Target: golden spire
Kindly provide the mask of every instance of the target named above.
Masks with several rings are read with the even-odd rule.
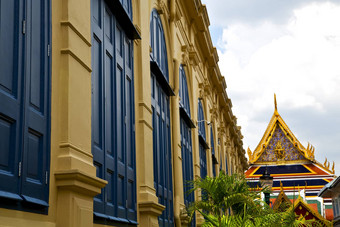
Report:
[[[274,103],[275,109],[274,113],[277,114],[278,114],[277,107],[276,95],[274,92]]]
[[[280,190],[283,191],[283,185],[281,181],[280,182]]]

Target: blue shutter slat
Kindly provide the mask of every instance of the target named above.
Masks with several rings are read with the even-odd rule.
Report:
[[[133,114],[134,110],[134,99],[132,73],[132,45],[131,41],[127,41],[125,38],[124,44],[125,48],[125,53],[124,51],[125,57],[125,106],[126,126],[125,124],[126,130],[126,148],[127,158],[126,162],[127,176],[126,182],[127,186],[127,218],[130,220],[137,220],[135,204],[136,204],[135,190],[136,186],[135,173],[135,150],[133,141],[135,137],[133,128],[134,120]]]
[[[127,215],[126,200],[127,200],[126,181],[127,183],[126,172],[126,128],[125,130],[127,120],[125,117],[125,85],[124,62],[124,57],[123,53],[124,49],[124,38],[123,33],[118,23],[116,23],[116,84],[117,93],[116,91],[117,111],[117,147],[118,157],[117,169],[118,179],[117,183],[118,191],[118,195],[117,193],[118,200],[117,217],[121,218],[126,219]]]
[[[102,22],[102,11],[101,2],[97,0],[93,0],[91,9],[92,21],[91,27],[93,32],[92,43],[92,112],[92,150],[94,165],[96,168],[96,176],[102,179],[107,179],[108,176],[106,174],[104,158],[104,148],[103,135],[104,125],[103,118],[104,114],[103,109],[103,94],[104,90],[103,86],[104,80],[102,76],[103,70],[103,37],[101,28]],[[105,189],[100,190],[102,193],[98,195],[94,198],[94,210],[99,213],[105,213]]]
[[[47,2],[42,0],[39,1],[27,0],[26,21],[26,53],[25,70],[27,74],[25,78],[25,115],[24,138],[24,150],[22,171],[22,194],[28,202],[34,202],[35,198],[37,204],[40,200],[45,202],[45,206],[48,202],[48,186],[45,182],[48,160],[49,148],[48,143],[49,133],[48,129],[49,103],[49,76],[47,50],[49,35],[47,19],[49,10]],[[44,203],[40,203],[42,206]]]
[[[105,132],[103,137],[105,141],[104,154],[101,156],[104,158],[105,168],[105,178],[108,182],[108,185],[106,186],[105,199],[104,205],[106,214],[113,216],[115,211],[116,201],[114,194],[116,186],[115,175],[116,174],[115,169],[115,158],[113,145],[114,143],[112,139],[115,135],[113,123],[114,121],[113,115],[114,97],[113,93],[114,91],[113,80],[114,76],[113,71],[114,66],[113,59],[114,48],[112,44],[112,25],[113,21],[112,14],[108,13],[108,9],[103,9],[104,17],[104,45],[104,59],[105,59],[103,68],[105,69],[102,78],[104,78],[104,91],[103,104],[105,108],[103,108],[103,115]]]
[[[0,184],[0,197],[4,197],[21,200],[19,189],[18,166],[20,152],[22,124],[21,120],[22,108],[22,72],[22,61],[18,58],[24,54],[21,44],[22,36],[18,36],[22,18],[22,11],[23,5],[19,0],[13,1],[2,1],[0,3],[0,60],[1,64],[0,71],[0,155],[0,182],[6,182],[6,184]]]

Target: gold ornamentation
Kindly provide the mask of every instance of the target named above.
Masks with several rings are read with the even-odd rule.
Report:
[[[314,157],[315,148],[316,147],[312,146],[309,142],[307,148],[305,151],[305,155],[308,159],[313,160],[314,160],[315,156]]]
[[[333,160],[333,162],[331,170],[330,167],[330,162],[326,159],[328,158],[325,158],[325,162],[323,163],[323,167],[333,174],[335,173],[335,164]]]
[[[277,107],[276,94],[274,92],[274,101],[275,111],[277,111]]]
[[[279,164],[292,163],[304,161],[311,161],[315,162],[315,154],[314,156],[315,148],[310,144],[308,144],[307,149],[301,144],[289,128],[280,115],[277,110],[277,105],[276,94],[274,94],[274,105],[275,109],[273,115],[261,140],[258,145],[252,153],[252,160],[249,162],[252,164],[259,164],[278,163],[279,160]],[[284,135],[283,141],[281,138],[281,148],[278,146],[279,150],[275,150],[277,141],[271,143],[272,138],[273,140],[273,134],[276,129],[276,127],[280,127]],[[291,147],[289,143],[293,144]],[[276,140],[279,138],[274,138]],[[282,151],[279,149],[284,149]]]
[[[278,141],[274,150],[276,155],[279,160],[285,159],[284,158],[285,152],[283,148],[282,149],[281,141]]]
[[[254,155],[248,146],[247,153],[249,158],[249,162],[253,162],[254,156]]]

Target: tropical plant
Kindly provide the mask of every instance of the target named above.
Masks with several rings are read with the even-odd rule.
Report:
[[[203,179],[201,178],[191,182],[191,189],[188,193],[192,193],[197,190],[201,191],[201,198],[188,206],[188,212],[191,217],[193,217],[195,211],[199,212],[205,219],[203,226],[209,227],[214,226],[222,227],[227,226],[243,226],[247,227],[260,226],[307,226],[309,225],[308,221],[300,220],[296,220],[296,219],[293,209],[288,209],[282,212],[274,210],[260,199],[260,193],[267,189],[250,189],[243,175],[234,174],[230,176],[221,171],[219,175],[215,178],[207,177]]]

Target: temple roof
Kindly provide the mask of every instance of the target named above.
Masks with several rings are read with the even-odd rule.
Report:
[[[291,205],[292,203],[285,193],[284,192],[283,185],[280,181],[280,192],[273,205],[273,209],[275,210],[284,211],[289,207],[286,205]]]
[[[298,217],[298,219],[303,220],[310,220],[322,222],[323,226],[332,226],[332,223],[323,217],[316,211],[306,202],[299,196],[297,200],[294,202],[293,207],[295,213]]]
[[[314,163],[329,173],[334,173],[334,161],[333,166],[331,171],[329,162],[325,161],[324,165],[316,161],[314,156],[315,148],[310,144],[306,147],[303,146],[293,133],[280,115],[277,109],[276,97],[274,93],[275,109],[271,119],[263,136],[259,143],[253,152],[248,148],[247,152],[249,157],[249,165],[276,165],[305,164]]]

